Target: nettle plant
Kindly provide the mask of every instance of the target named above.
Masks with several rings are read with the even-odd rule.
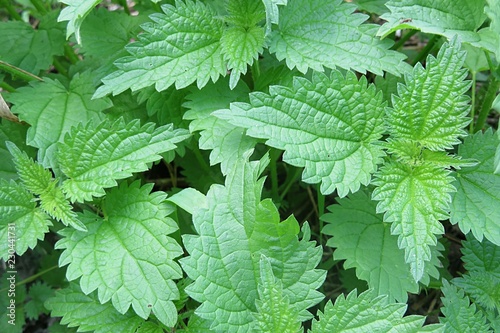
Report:
[[[0,2],[0,62],[2,95],[0,133],[0,252],[6,273],[2,275],[0,332],[17,332],[45,324],[49,332],[380,332],[500,332],[500,143],[493,109],[500,107],[497,95],[500,85],[500,4],[493,0],[407,0],[375,1],[307,0],[105,1],[93,0],[33,1]],[[16,286],[9,285],[9,271],[16,271]],[[14,322],[8,306],[15,299]]]

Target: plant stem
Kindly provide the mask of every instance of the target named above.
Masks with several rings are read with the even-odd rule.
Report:
[[[254,85],[254,87],[256,82],[260,76],[261,72],[260,69],[260,65],[258,60],[259,59],[255,60],[251,67],[252,71],[252,77]]]
[[[61,63],[54,57],[53,60],[53,64],[54,68],[56,68],[58,72],[59,73],[67,77],[68,76],[68,72],[67,71]]]
[[[48,13],[47,9],[44,7],[43,3],[39,0],[30,0],[30,1],[37,10],[41,15],[44,15]]]
[[[73,48],[68,44],[64,44],[64,52],[66,57],[67,57],[71,64],[76,64],[79,60],[77,53],[76,55]]]
[[[471,101],[471,117],[472,121],[471,121],[469,129],[469,133],[472,134],[474,131],[474,124],[475,108],[476,88],[476,74],[478,74],[474,71],[472,74],[472,82]]]
[[[31,276],[15,284],[15,286],[20,286],[28,283],[45,274],[59,267],[58,265],[53,265],[55,266],[50,267]],[[0,293],[4,294],[3,293],[9,289],[7,288],[5,288],[0,290]]]
[[[474,129],[474,133],[482,130],[486,122],[486,120],[489,114],[494,100],[497,92],[500,88],[500,81],[492,74],[490,77],[487,91],[482,103],[482,105]]]
[[[21,79],[28,82],[33,80],[44,81],[41,78],[31,73],[21,69],[17,67],[7,63],[0,60],[0,70],[2,70],[9,73],[13,76],[19,77]]]
[[[277,160],[281,154],[280,150],[275,149],[271,149],[270,152],[270,170],[271,178],[272,194],[272,198],[274,202],[278,202],[278,201],[280,197],[278,191],[278,185],[277,164]]]
[[[9,83],[4,82],[0,82],[0,88],[6,91],[10,92],[14,92],[16,89],[8,84]]]
[[[417,54],[416,58],[412,61],[411,65],[414,66],[419,62],[425,58],[430,52],[435,45],[439,37],[438,35],[434,35],[428,42],[424,48]]]
[[[0,5],[1,3],[2,7],[6,8],[11,17],[12,18],[18,21],[23,21],[22,18],[12,5],[11,1],[9,0],[0,0]]]
[[[120,5],[124,8],[125,13],[130,16],[131,15],[130,10],[128,6],[127,0],[119,0]]]
[[[280,196],[280,201],[283,201],[284,198],[291,187],[295,182],[300,175],[301,170],[297,168],[294,168],[292,174],[287,174],[287,178],[285,181],[285,182],[282,187],[283,187],[283,191],[282,189]]]
[[[317,194],[318,210],[319,230],[319,235],[320,245],[322,245],[323,244],[322,239],[323,241],[321,232],[323,228],[323,222],[321,218],[324,213],[325,205],[325,196],[321,193],[319,184],[318,186],[317,184]]]
[[[411,38],[411,37],[417,33],[417,30],[411,30],[399,39],[390,49],[397,50],[403,46],[405,42]]]

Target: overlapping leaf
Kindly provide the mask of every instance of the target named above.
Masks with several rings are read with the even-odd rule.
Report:
[[[481,241],[485,237],[496,245],[500,245],[500,174],[494,174],[494,162],[495,150],[500,143],[499,137],[490,130],[483,133],[479,132],[472,136],[466,138],[463,144],[459,146],[458,154],[466,158],[472,158],[478,160],[480,163],[472,167],[465,167],[456,171],[456,181],[452,184],[457,188],[457,192],[453,195],[451,206],[451,222],[458,225],[465,234],[471,231],[476,238]]]
[[[35,149],[25,144],[26,133],[28,129],[26,126],[8,121],[3,121],[0,125],[0,179],[17,179],[18,175],[13,161],[12,160],[12,156],[6,147],[5,142],[9,141],[14,143],[31,157],[35,157],[36,153]]]
[[[287,5],[288,0],[262,0],[264,4],[265,8],[266,18],[266,36],[270,34],[272,28],[272,24],[278,24],[279,20],[279,5]]]
[[[417,293],[419,289],[410,272],[410,265],[405,262],[404,252],[397,248],[397,236],[391,235],[389,224],[383,222],[382,214],[376,214],[376,202],[371,200],[365,191],[359,191],[346,198],[338,200],[339,204],[328,207],[330,213],[323,215],[322,219],[328,223],[323,229],[323,234],[334,236],[326,244],[336,248],[334,255],[334,260],[345,260],[344,269],[356,267],[356,276],[368,282],[368,286],[378,295],[388,295],[389,299],[401,302],[406,302],[408,298],[407,292]],[[432,248],[431,264],[425,266],[425,272],[421,282],[425,284],[429,283],[429,274],[437,278],[439,274],[435,266],[439,265],[437,248]]]
[[[80,29],[81,25],[85,18],[92,10],[95,6],[99,4],[102,0],[58,0],[67,5],[61,12],[58,18],[58,21],[68,21],[66,30],[68,39],[74,33],[78,44],[81,44]]]
[[[383,155],[382,149],[374,143],[382,136],[384,105],[382,95],[376,92],[374,86],[368,86],[365,78],[358,80],[353,73],[348,72],[345,78],[339,71],[333,71],[330,77],[317,72],[313,74],[312,81],[296,77],[292,87],[278,86],[270,86],[270,94],[255,92],[250,95],[250,103],[232,103],[230,109],[214,112],[217,117],[228,120],[233,125],[246,128],[249,136],[267,139],[266,145],[285,150],[283,157],[284,161],[295,166],[305,167],[302,178],[306,183],[321,183],[321,193],[328,194],[337,189],[340,196],[345,196],[349,191],[356,192],[362,184],[370,184],[371,177]]]
[[[406,304],[396,303],[391,303],[386,296],[377,296],[373,290],[369,290],[359,295],[354,291],[347,296],[341,295],[337,298],[334,306],[330,301],[326,305],[324,311],[319,313],[319,320],[313,320],[311,333],[350,332],[378,332],[382,333],[397,332],[413,333],[422,332],[444,332],[444,325],[436,324],[423,327],[422,326],[426,317],[414,315],[403,317],[406,310]]]
[[[353,14],[356,8],[354,4],[346,3],[341,0],[329,1],[318,0],[306,1],[293,0],[289,2],[280,12],[278,27],[271,32],[269,49],[280,60],[285,59],[289,68],[297,67],[299,71],[304,73],[310,68],[315,70],[322,71],[323,67],[332,68],[338,66],[345,69],[352,69],[364,73],[368,71],[381,74],[385,71],[398,75],[408,70],[408,65],[403,62],[405,56],[400,53],[390,50],[391,41],[381,41],[375,37],[377,25],[361,24],[369,17],[359,13]]]
[[[191,256],[181,259],[182,268],[195,283],[186,288],[186,293],[202,304],[196,309],[196,314],[212,323],[210,328],[216,332],[248,332],[254,319],[252,313],[256,311],[255,301],[258,297],[259,271],[259,262],[261,255],[265,255],[271,263],[274,276],[282,283],[283,295],[289,299],[290,305],[295,307],[299,315],[298,320],[302,321],[310,317],[306,309],[320,301],[323,296],[315,290],[322,284],[326,273],[315,268],[321,257],[321,249],[308,240],[310,235],[307,227],[303,228],[304,236],[302,240],[298,240],[299,225],[293,216],[280,223],[278,210],[269,199],[260,202],[263,180],[258,177],[267,164],[267,160],[248,162],[248,157],[238,159],[226,178],[225,186],[213,185],[207,194],[208,208],[200,208],[193,212],[193,222],[198,235],[183,235],[184,245]]]
[[[164,325],[174,326],[177,319],[177,311],[172,301],[179,298],[179,292],[173,280],[182,278],[182,270],[174,260],[183,253],[177,242],[168,235],[177,230],[177,224],[166,216],[172,212],[164,202],[166,195],[161,192],[150,193],[153,184],[140,187],[139,181],[127,185],[125,181],[118,187],[113,189],[106,197],[103,205],[104,219],[87,211],[80,215],[88,229],[88,233],[65,228],[60,233],[65,237],[56,244],[56,248],[65,249],[60,258],[60,266],[69,264],[66,277],[71,281],[80,277],[80,287],[87,294],[97,289],[99,300],[102,304],[110,300],[119,313],[125,314],[131,305],[136,313],[146,320],[152,311]]]
[[[104,122],[95,128],[90,124],[73,128],[70,134],[65,139],[64,143],[60,145],[58,153],[58,161],[61,169],[69,178],[63,182],[63,189],[68,197],[73,201],[91,200],[92,196],[99,197],[105,194],[104,189],[116,185],[116,180],[128,177],[133,173],[148,170],[147,164],[161,159],[160,153],[172,150],[176,147],[174,143],[180,142],[188,137],[189,133],[183,129],[174,129],[170,124],[156,128],[153,123],[148,123],[141,127],[138,120],[125,124],[122,118],[112,123]]]

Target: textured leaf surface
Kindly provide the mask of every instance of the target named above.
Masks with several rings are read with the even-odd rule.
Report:
[[[337,205],[328,206],[329,213],[323,215],[322,219],[328,223],[323,229],[322,233],[333,236],[326,245],[335,247],[334,260],[345,260],[344,269],[356,268],[356,276],[368,282],[368,286],[378,295],[387,294],[390,301],[406,302],[408,298],[407,292],[415,293],[419,292],[419,287],[412,277],[410,270],[410,265],[405,262],[404,253],[398,248],[397,237],[391,234],[389,224],[383,222],[382,214],[376,214],[376,202],[371,200],[365,191],[358,191],[347,198],[339,199]],[[429,275],[439,277],[438,270],[434,267],[439,264],[437,253],[432,254],[431,264],[426,265],[424,277],[421,282],[425,284],[429,283]]]
[[[68,197],[73,201],[91,200],[92,196],[99,197],[105,194],[104,189],[116,185],[116,180],[131,176],[135,172],[140,172],[148,169],[147,163],[153,162],[161,159],[160,153],[172,150],[176,147],[175,143],[182,141],[190,135],[183,129],[173,129],[172,125],[167,125],[155,128],[153,123],[148,123],[141,127],[138,120],[125,124],[122,118],[112,123],[104,122],[95,128],[90,124],[85,127],[81,126],[72,129],[71,133],[66,137],[64,143],[59,146],[58,159],[61,170],[70,178],[63,182],[63,189]]]
[[[127,49],[131,55],[120,59],[114,63],[119,69],[103,79],[104,86],[100,87],[96,92],[95,97],[101,97],[110,93],[117,95],[130,87],[133,91],[149,86],[155,85],[156,90],[161,91],[175,83],[176,88],[183,88],[196,81],[200,89],[211,79],[215,82],[220,75],[225,75],[227,69],[221,51],[220,41],[223,29],[223,22],[214,18],[217,14],[214,10],[200,2],[195,2],[188,0],[186,2],[176,1],[176,6],[166,5],[162,6],[164,13],[157,13],[150,16],[152,22],[141,25],[145,32],[138,36],[138,41],[129,45]]]
[[[80,29],[81,25],[85,18],[92,10],[95,6],[99,4],[102,0],[59,0],[68,6],[63,9],[58,17],[58,21],[68,21],[66,30],[68,39],[74,33],[78,44],[81,44]]]
[[[348,71],[346,78],[337,71],[333,71],[330,78],[320,73],[313,73],[312,81],[302,78],[295,78],[293,87],[277,86],[270,87],[270,94],[255,92],[250,95],[250,103],[232,103],[230,110],[223,110],[213,113],[219,118],[228,120],[233,125],[246,128],[249,136],[267,139],[266,144],[273,147],[284,150],[283,161],[296,166],[305,167],[302,178],[306,183],[321,183],[321,192],[328,195],[336,189],[340,196],[345,196],[350,191],[357,191],[361,184],[370,184],[371,177],[383,155],[382,149],[373,144],[380,138],[383,131],[383,122],[384,104],[381,94],[376,93],[374,86],[367,86],[365,77],[358,81],[354,74]]]
[[[6,147],[5,142],[9,141],[14,143],[31,157],[35,157],[36,153],[34,148],[26,145],[25,141],[27,129],[27,126],[8,121],[3,121],[0,125],[0,178],[5,179],[17,179],[18,175],[13,161],[12,160],[12,156]]]
[[[349,333],[378,332],[382,333],[389,332],[403,332],[407,333],[428,332],[444,332],[444,326],[439,324],[422,327],[425,317],[414,315],[403,317],[406,310],[406,304],[396,303],[390,303],[385,296],[376,296],[372,289],[357,296],[355,291],[351,292],[347,297],[340,295],[336,300],[334,305],[330,302],[327,303],[323,313],[319,312],[319,320],[313,320],[311,333],[349,332]]]
[[[492,332],[483,315],[479,312],[477,312],[475,304],[470,304],[469,297],[465,296],[463,291],[452,285],[444,279],[443,282],[443,287],[441,288],[444,297],[441,298],[443,305],[441,312],[446,316],[441,318],[440,317],[440,322],[446,325],[445,333],[463,333]]]
[[[497,1],[493,0],[486,0],[487,5],[484,9],[485,14],[488,16],[491,21],[489,29],[490,28],[493,35],[497,37],[495,45],[495,51],[494,49],[496,55],[497,61],[500,61],[500,37],[499,39],[500,33],[500,5]]]
[[[280,223],[278,210],[269,199],[260,202],[263,180],[258,177],[267,164],[267,159],[253,162],[240,158],[226,178],[225,186],[213,185],[207,194],[208,209],[201,208],[193,213],[193,222],[198,235],[183,235],[183,242],[190,256],[180,260],[184,270],[194,282],[186,288],[187,294],[202,304],[196,309],[196,314],[212,323],[210,328],[216,332],[248,332],[254,319],[252,313],[256,311],[255,301],[258,297],[259,270],[259,261],[262,254],[270,259],[275,277],[282,283],[284,296],[288,297],[290,304],[298,310],[300,322],[310,317],[306,309],[319,302],[324,297],[316,290],[322,283],[326,273],[315,268],[321,257],[321,249],[310,242],[308,228],[304,229],[305,234],[302,240],[298,240],[299,225],[293,216]],[[218,272],[215,279],[213,272]]]
[[[61,142],[70,128],[82,122],[85,123],[91,120],[98,120],[104,117],[101,111],[109,107],[110,103],[108,99],[96,100],[92,101],[91,97],[95,89],[93,83],[92,74],[88,72],[80,75],[76,74],[71,81],[68,88],[59,81],[46,78],[44,82],[36,82],[27,87],[21,87],[9,97],[9,101],[14,104],[11,111],[18,114],[20,119],[30,124],[26,139],[27,144],[39,148],[38,161],[45,167],[54,167],[56,162],[54,156],[57,142]]]
[[[470,98],[465,95],[470,86],[470,81],[464,81],[468,72],[462,68],[466,53],[460,50],[459,43],[455,40],[443,45],[435,59],[431,54],[427,59],[425,69],[418,63],[410,74],[405,75],[405,85],[398,86],[398,96],[393,96],[393,108],[389,109],[387,120],[391,138],[399,140],[408,140],[419,144],[432,150],[442,150],[450,148],[455,144],[460,143],[459,137],[463,137],[467,133],[462,129],[471,121],[467,117],[470,107],[468,103]]]
[[[496,245],[500,245],[500,174],[494,174],[494,161],[495,151],[500,142],[498,136],[488,129],[484,134],[480,132],[466,138],[463,144],[458,147],[458,154],[465,158],[472,158],[478,160],[480,163],[472,167],[465,167],[457,171],[456,180],[453,184],[458,190],[452,197],[451,210],[451,222],[459,225],[460,228],[466,235],[470,230],[476,238],[481,241],[485,237]]]
[[[403,62],[405,56],[400,53],[390,50],[391,44],[390,40],[382,41],[375,37],[377,25],[361,24],[369,17],[360,13],[353,14],[357,6],[339,0],[329,1],[318,0],[308,1],[292,0],[280,12],[278,27],[271,33],[269,50],[280,60],[285,59],[289,68],[297,67],[299,71],[305,73],[310,68],[320,71],[325,67],[330,68],[341,67],[345,69],[352,69],[364,73],[368,70],[380,75],[385,71],[398,75],[407,70],[408,65]]]
[[[88,233],[67,229],[59,232],[65,237],[56,244],[56,248],[65,249],[60,258],[60,266],[69,264],[66,276],[71,281],[80,277],[80,285],[84,293],[88,294],[97,289],[100,303],[111,300],[113,305],[120,313],[125,314],[131,305],[136,313],[146,320],[152,310],[161,323],[172,327],[177,321],[177,311],[172,301],[179,298],[179,292],[173,280],[182,278],[182,270],[173,259],[184,253],[176,241],[168,236],[179,228],[172,219],[165,217],[172,212],[164,202],[166,196],[161,192],[150,193],[153,184],[140,187],[138,180],[129,186],[124,182],[118,187],[113,189],[106,197],[103,205],[104,219],[87,211],[79,216],[88,227]]]
[[[193,88],[190,93],[186,98],[188,101],[183,104],[189,109],[184,116],[185,119],[192,120],[189,126],[191,131],[201,131],[201,136],[198,142],[201,149],[212,150],[210,154],[210,164],[213,165],[220,163],[223,174],[227,174],[236,159],[255,146],[257,141],[253,138],[249,137],[244,134],[244,129],[234,126],[227,121],[213,116],[212,112],[221,109],[228,108],[231,102],[246,100],[249,92],[248,88],[244,83],[240,82],[234,89],[230,90],[228,84],[227,79],[221,79],[215,83],[209,84],[201,90]]]
[[[41,314],[49,314],[48,310],[45,308],[44,303],[47,299],[51,298],[54,294],[54,290],[48,285],[40,282],[36,282],[31,286],[29,290],[28,295],[30,299],[25,306],[26,314],[27,318],[36,320]]]
[[[416,282],[423,278],[426,262],[432,258],[431,247],[436,245],[436,235],[444,234],[444,229],[440,221],[448,218],[449,203],[451,199],[450,194],[455,190],[451,183],[453,179],[446,170],[431,164],[411,165],[393,161],[385,164],[376,175],[374,183],[377,187],[373,191],[373,199],[378,200],[377,213],[385,212],[383,221],[392,222],[391,233],[398,236],[398,245],[400,249],[405,249],[405,261],[410,264],[412,274]]]
[[[93,331],[96,333],[114,333],[118,332],[127,333],[135,333],[137,329],[144,320],[130,311],[124,314],[119,313],[110,303],[101,304],[95,292],[86,296],[76,283],[71,283],[67,288],[56,291],[55,297],[48,300],[45,304],[47,308],[51,311],[52,316],[58,317],[62,317],[61,324],[66,324],[70,327],[78,326],[80,332]]]
[[[262,0],[264,4],[265,8],[266,18],[266,37],[270,33],[272,28],[272,24],[278,24],[279,20],[279,5],[287,5],[288,0]]]

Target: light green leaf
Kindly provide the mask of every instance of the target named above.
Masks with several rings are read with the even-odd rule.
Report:
[[[265,8],[266,16],[266,30],[265,34],[267,37],[270,33],[272,29],[272,24],[278,24],[279,20],[279,9],[278,5],[286,6],[288,1],[289,0],[262,0],[264,4]]]
[[[328,246],[335,247],[334,260],[345,260],[344,269],[355,268],[357,277],[368,282],[368,286],[378,295],[387,295],[390,301],[406,302],[408,298],[407,292],[415,293],[419,292],[419,287],[412,277],[410,270],[410,265],[405,262],[404,252],[398,249],[397,237],[391,234],[389,224],[383,222],[382,214],[376,214],[376,202],[371,200],[365,191],[359,191],[347,197],[336,201],[340,204],[328,206],[329,213],[322,216],[322,220],[329,223],[322,229],[324,234],[334,236],[327,242]],[[439,252],[433,247],[431,263],[425,266],[425,272],[421,282],[425,284],[430,283],[429,274],[437,278],[439,274],[435,266],[439,265],[438,256]]]
[[[388,49],[393,45],[389,40],[381,41],[375,36],[378,25],[362,24],[369,17],[363,14],[354,13],[356,6],[341,0],[327,1],[320,0],[302,1],[295,0],[288,2],[287,6],[281,9],[278,27],[271,32],[269,48],[271,53],[275,53],[279,61],[285,59],[289,68],[297,67],[298,70],[304,73],[310,68],[322,72],[323,67],[332,68],[338,66],[345,69],[351,69],[364,73],[368,70],[381,76],[384,71],[399,75],[408,69],[408,65],[403,62],[405,55]]]
[[[249,151],[244,158],[238,159],[226,178],[225,186],[213,185],[207,193],[208,209],[200,208],[193,213],[193,222],[198,235],[183,235],[183,242],[190,256],[180,260],[184,270],[194,282],[185,291],[194,299],[202,304],[194,312],[211,323],[211,329],[217,332],[230,332],[239,333],[248,332],[254,319],[252,314],[257,310],[255,302],[258,297],[258,286],[260,279],[259,263],[261,255],[265,255],[271,263],[274,276],[282,283],[283,295],[289,299],[290,305],[296,308],[299,314],[298,320],[302,321],[312,317],[306,309],[318,303],[323,297],[316,289],[322,284],[326,272],[315,269],[321,257],[322,250],[309,241],[310,232],[306,223],[303,240],[298,240],[299,224],[293,216],[280,223],[279,213],[270,198],[260,202],[263,180],[258,178],[268,163],[267,155],[262,161],[248,162]],[[213,278],[213,272],[219,272],[216,279]]]
[[[247,128],[247,135],[257,138],[265,138],[268,146],[284,150],[283,161],[295,166],[305,167],[302,178],[307,183],[321,183],[321,192],[328,195],[337,189],[340,196],[345,196],[349,191],[356,192],[362,184],[366,185],[370,183],[371,177],[384,154],[380,146],[374,145],[381,136],[383,131],[384,102],[381,94],[377,93],[374,86],[367,86],[366,78],[362,77],[359,81],[352,72],[347,72],[346,77],[337,71],[332,71],[331,77],[315,72],[312,77],[312,81],[302,78],[296,77],[292,87],[278,86],[270,86],[270,94],[255,92],[250,95],[250,103],[232,103],[230,110],[222,110],[214,113],[217,117],[229,121],[232,125]]]
[[[386,6],[386,2],[389,0],[354,0],[353,2],[357,5],[360,10],[362,10],[379,15],[379,16],[388,11],[388,9]]]
[[[410,270],[415,281],[420,281],[424,275],[427,263],[432,257],[432,248],[437,242],[436,236],[444,233],[443,225],[438,221],[448,218],[449,203],[451,199],[450,194],[456,190],[451,184],[453,180],[448,171],[430,164],[411,165],[394,161],[390,161],[380,168],[373,183],[377,186],[373,192],[372,199],[379,201],[377,208],[377,213],[384,213],[384,222],[392,222],[391,233],[398,236],[398,247],[405,250],[405,261],[410,264]]]
[[[467,137],[462,145],[458,146],[458,154],[466,158],[472,158],[478,160],[479,164],[473,167],[465,167],[457,171],[456,175],[456,179],[453,185],[457,188],[457,192],[452,195],[451,212],[451,222],[458,225],[465,235],[471,230],[473,234],[480,241],[485,237],[496,245],[500,245],[500,174],[494,174],[494,161],[495,151],[500,142],[500,138],[489,129],[484,133],[479,132],[472,136]]]
[[[42,240],[52,224],[48,216],[37,207],[34,197],[25,187],[12,181],[0,179],[0,257],[6,260],[8,256],[8,240],[9,232],[14,232],[15,242],[15,250],[18,255],[22,255],[26,252],[28,248],[34,248],[38,240]],[[10,223],[14,223],[14,228],[9,228]]]
[[[77,283],[70,283],[69,287],[57,291],[55,296],[45,302],[45,306],[51,311],[52,316],[57,317],[62,317],[61,324],[66,324],[70,327],[79,327],[78,332],[94,331],[96,333],[135,333],[137,329],[144,320],[130,311],[124,314],[119,313],[110,303],[101,304],[95,292],[87,295],[82,292]]]
[[[189,127],[192,132],[197,131],[201,131],[201,136],[198,142],[201,149],[212,150],[210,154],[210,164],[214,165],[221,162],[221,169],[223,174],[227,174],[233,166],[235,160],[240,157],[247,151],[253,148],[258,141],[253,138],[249,137],[244,134],[244,129],[234,126],[227,121],[213,116],[212,112],[221,109],[228,108],[231,102],[246,100],[248,97],[249,89],[241,80],[234,89],[230,90],[228,84],[227,79],[221,79],[215,83],[209,84],[201,90],[194,88],[191,89],[191,93],[186,97],[187,101],[183,105],[189,109],[184,116],[185,119],[192,120]]]
[[[148,123],[141,127],[138,120],[125,124],[122,118],[112,123],[104,122],[95,127],[90,123],[86,126],[75,127],[65,139],[64,143],[59,146],[58,159],[62,172],[70,178],[63,182],[63,190],[71,200],[81,202],[105,195],[104,189],[115,186],[116,180],[129,177],[135,172],[141,172],[149,169],[147,164],[161,159],[160,153],[172,150],[176,147],[176,143],[188,138],[189,134],[185,129],[173,129],[172,125],[167,125],[155,128],[153,123]]]
[[[31,157],[36,156],[36,150],[32,147],[26,145],[25,140],[28,127],[21,124],[8,121],[3,121],[0,125],[0,178],[9,180],[10,179],[17,179],[18,175],[11,155],[7,148],[6,143],[8,141],[12,142],[19,147]]]
[[[191,188],[185,188],[180,191],[169,197],[167,200],[173,203],[186,211],[192,215],[196,209],[203,208],[208,208],[208,206],[205,195],[195,189]],[[196,202],[196,205],[193,205],[193,202]]]
[[[64,236],[55,246],[59,249],[64,249],[59,262],[60,266],[69,264],[66,276],[71,281],[80,277],[80,286],[85,294],[98,290],[99,301],[103,303],[110,300],[118,312],[125,314],[131,305],[136,313],[146,320],[151,312],[165,325],[174,326],[177,319],[177,311],[172,301],[179,298],[179,292],[173,280],[182,278],[182,270],[174,260],[183,253],[182,248],[169,235],[178,229],[177,223],[166,216],[172,212],[164,201],[166,196],[163,192],[150,193],[153,184],[142,186],[137,181],[128,186],[126,182],[110,191],[104,200],[103,208],[104,219],[87,211],[79,216],[87,224],[88,232],[82,232],[69,229],[64,229],[59,233]]]
[[[80,29],[82,23],[87,15],[91,12],[93,8],[99,4],[103,0],[58,0],[68,6],[63,9],[59,15],[58,20],[59,22],[64,21],[68,21],[67,28],[66,38],[68,38],[74,33],[78,44],[81,44]]]
[[[163,91],[173,84],[179,89],[187,86],[196,81],[199,88],[204,87],[211,78],[215,82],[221,75],[225,75],[227,68],[221,53],[220,41],[223,29],[223,21],[214,19],[217,14],[211,7],[205,5],[201,2],[185,1],[176,1],[176,6],[167,5],[161,6],[164,13],[157,13],[150,16],[152,22],[141,25],[145,32],[138,36],[138,41],[129,45],[126,50],[132,55],[119,59],[114,63],[119,69],[103,79],[104,86],[99,87],[93,98],[101,97],[111,93],[116,95],[130,88],[134,91],[154,84],[157,91]]]
[[[9,101],[14,104],[11,111],[18,114],[20,119],[30,124],[26,139],[26,143],[39,149],[37,160],[45,167],[53,167],[57,164],[54,157],[57,142],[61,142],[71,127],[81,123],[86,123],[91,120],[99,120],[105,118],[101,111],[111,106],[110,101],[105,99],[91,101],[91,97],[95,89],[93,83],[91,71],[81,74],[76,74],[66,88],[60,81],[45,78],[45,82],[36,82],[27,87],[21,87],[9,97]]]
[[[500,37],[499,39],[500,31],[500,2],[493,0],[486,0],[487,5],[484,9],[485,14],[488,16],[491,21],[489,29],[490,29],[493,35],[497,37],[496,40],[494,52],[495,52],[497,61],[500,61]]]
[[[298,310],[293,306],[291,306],[287,296],[283,294],[283,287],[281,281],[276,279],[273,273],[271,263],[268,258],[262,255],[260,262],[260,280],[258,286],[259,299],[256,300],[256,305],[257,311],[254,315],[255,320],[252,332],[258,333],[263,332],[297,333],[301,330]]]
[[[483,315],[479,312],[477,312],[475,304],[471,304],[469,298],[465,296],[463,291],[452,285],[447,281],[443,279],[443,287],[441,288],[444,297],[441,298],[443,305],[441,312],[446,316],[440,318],[440,322],[446,325],[445,333],[463,333],[492,332]]]
[[[352,292],[346,297],[341,294],[336,300],[334,306],[330,301],[326,305],[324,311],[319,313],[319,320],[313,320],[311,333],[319,333],[342,332],[355,333],[376,332],[380,333],[399,332],[411,333],[424,332],[444,332],[444,325],[436,324],[423,327],[425,317],[414,315],[403,317],[406,310],[406,304],[396,303],[391,303],[386,296],[377,296],[373,290],[369,290],[357,296],[356,290]]]
[[[388,110],[387,121],[391,138],[398,140],[408,140],[434,151],[448,149],[460,142],[459,138],[467,135],[463,128],[471,121],[467,116],[470,109],[469,102],[470,98],[465,93],[470,89],[470,81],[464,81],[468,72],[462,68],[466,54],[461,51],[457,41],[453,41],[442,46],[436,58],[431,55],[427,57],[425,70],[420,64],[416,65],[412,72],[405,75],[405,85],[398,85],[398,96],[393,96],[392,102],[393,107]]]

